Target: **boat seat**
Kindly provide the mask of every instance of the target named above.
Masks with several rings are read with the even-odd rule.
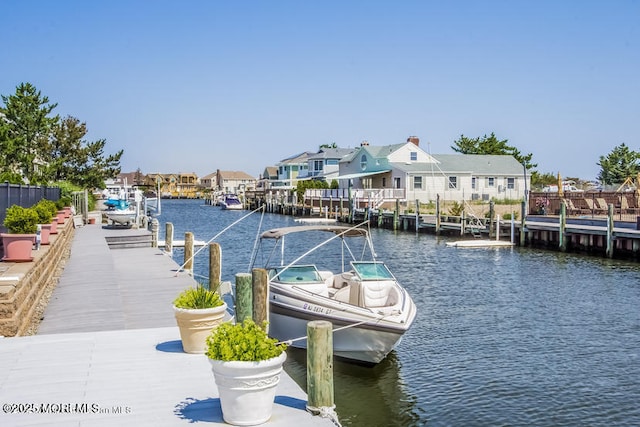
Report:
[[[352,281],[350,287],[350,303],[356,305],[367,308],[371,308],[388,307],[397,304],[399,300],[397,291],[392,281],[382,281],[368,282]]]
[[[350,303],[350,287],[348,286],[344,286],[336,291],[333,297],[334,300],[346,303]]]

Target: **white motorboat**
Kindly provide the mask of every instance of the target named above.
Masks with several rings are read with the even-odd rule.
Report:
[[[112,221],[112,223],[122,225],[130,225],[136,223],[138,213],[135,207],[126,200],[116,199],[110,199],[104,203],[109,208],[104,211],[108,219]]]
[[[334,330],[333,337],[334,355],[349,360],[366,364],[375,364],[381,361],[395,348],[414,321],[416,314],[416,306],[406,290],[397,281],[384,262],[376,260],[370,236],[366,228],[331,225],[303,225],[274,229],[262,233],[259,241],[260,246],[256,254],[268,252],[271,245],[271,254],[280,253],[283,259],[274,263],[267,258],[265,265],[269,275],[269,334],[282,341],[291,341],[292,346],[306,349],[306,329],[308,321],[323,320],[332,322]],[[308,242],[313,240],[307,235],[320,232],[334,233],[332,237],[320,243],[288,265],[284,263],[285,250],[284,242],[286,236],[297,242]],[[327,247],[320,251],[318,263],[298,263],[302,259],[331,241],[341,242],[339,251],[332,251]],[[353,237],[364,244],[361,253],[370,259],[356,260],[347,242],[354,243]],[[326,263],[331,257],[335,261],[334,270],[326,270]],[[295,233],[308,233],[303,235],[290,236]]]
[[[243,210],[243,205],[236,194],[223,194],[220,199],[219,204],[223,209],[230,210]]]

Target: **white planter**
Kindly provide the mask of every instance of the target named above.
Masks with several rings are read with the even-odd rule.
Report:
[[[221,306],[208,309],[184,309],[173,306],[175,316],[180,332],[181,339],[184,352],[191,353],[201,354],[205,352],[206,343],[206,339],[213,329],[214,329],[223,322],[227,307],[226,302]]]
[[[245,426],[256,425],[264,423],[270,419],[275,398],[276,387],[279,382],[283,364],[287,356],[285,351],[280,356],[263,361],[256,362],[238,361],[223,361],[209,359],[218,389],[224,421],[232,425]]]

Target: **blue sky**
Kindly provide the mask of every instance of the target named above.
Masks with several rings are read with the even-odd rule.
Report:
[[[317,150],[320,145],[334,142],[341,147],[356,147],[365,139],[373,146],[399,143],[416,134],[423,149],[433,154],[452,153],[451,145],[462,135],[474,138],[492,133],[525,153],[532,153],[539,172],[561,173],[563,177],[594,179],[599,171],[598,160],[622,143],[640,152],[640,2],[631,0],[593,1],[276,1],[69,1],[1,0],[0,95],[11,95],[22,81],[31,83],[58,105],[54,113],[74,116],[88,125],[87,141],[106,139],[106,155],[123,148],[122,169],[126,172],[139,168],[144,172],[195,172],[201,176],[217,170],[242,170],[256,177],[267,167],[295,153]]]

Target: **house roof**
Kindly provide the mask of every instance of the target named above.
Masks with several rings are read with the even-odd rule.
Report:
[[[308,156],[308,160],[323,159],[341,159],[350,154],[356,150],[353,148],[323,148],[317,153]]]
[[[489,155],[457,154],[440,154],[432,156],[441,163],[433,166],[444,172],[467,172],[482,175],[521,175],[524,171],[523,166],[512,155]]]
[[[315,153],[308,152],[304,152],[289,157],[282,160],[277,164],[295,164],[306,163],[309,157]]]
[[[219,171],[219,175],[220,175],[222,179],[229,180],[256,180],[256,178],[242,171]]]

